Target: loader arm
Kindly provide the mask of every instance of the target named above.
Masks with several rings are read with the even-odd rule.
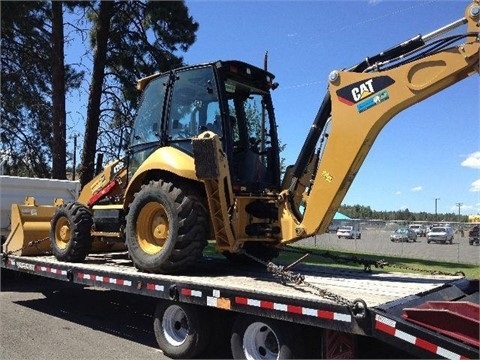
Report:
[[[370,149],[381,130],[394,116],[403,110],[478,72],[479,60],[479,20],[480,6],[478,0],[467,6],[465,17],[423,37],[419,36],[364,61],[349,70],[332,72],[329,77],[329,90],[324,99],[294,168],[289,187],[282,192],[280,211],[280,218],[282,226],[282,243],[288,243],[323,232],[327,229]],[[463,44],[442,49],[441,45],[450,45],[459,39],[454,36],[433,43],[428,51],[427,42],[449,30],[467,23],[467,32]],[[315,151],[321,155],[315,171],[308,174],[309,163],[316,160]],[[321,152],[316,151],[316,145],[321,137],[326,140]],[[303,215],[298,210],[298,199],[303,199],[305,207]],[[305,176],[309,177],[309,186],[305,186]]]

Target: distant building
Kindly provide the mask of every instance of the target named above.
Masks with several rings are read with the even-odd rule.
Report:
[[[476,214],[478,215],[469,215],[468,218],[468,222],[471,223],[480,223],[480,214]]]

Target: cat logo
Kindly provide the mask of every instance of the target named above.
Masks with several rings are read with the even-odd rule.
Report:
[[[367,97],[374,93],[373,84],[372,86],[373,79],[371,79],[361,84],[357,87],[354,87],[351,91],[352,96],[355,101],[358,102],[358,101]]]
[[[393,79],[387,76],[379,76],[364,81],[360,81],[340,89],[336,92],[339,100],[343,103],[351,106],[357,103],[362,100],[367,98],[379,92],[394,83]]]

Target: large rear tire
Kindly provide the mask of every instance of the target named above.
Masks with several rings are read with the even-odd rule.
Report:
[[[178,187],[169,182],[161,181],[152,181],[139,191],[130,205],[126,221],[126,238],[129,254],[135,266],[142,271],[154,273],[172,273],[181,271],[193,264],[201,258],[203,250],[207,244],[208,225],[206,209],[189,188],[185,186]]]
[[[201,309],[194,305],[183,303],[172,303],[165,301],[159,301],[156,307],[154,318],[154,331],[157,342],[160,348],[169,358],[182,359],[192,358],[202,352],[207,346],[209,342],[211,334],[211,327],[204,309]]]
[[[74,202],[59,206],[56,210],[51,222],[51,227],[50,238],[52,251],[56,258],[61,261],[74,262],[82,262],[89,253],[91,249],[92,243],[91,230],[93,223],[92,215],[89,209],[85,205]]]

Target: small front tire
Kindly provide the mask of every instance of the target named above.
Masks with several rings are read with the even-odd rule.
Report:
[[[57,260],[71,262],[82,262],[90,252],[92,244],[91,230],[93,223],[92,215],[88,207],[76,202],[60,205],[56,210],[51,222],[50,240],[53,253]]]

